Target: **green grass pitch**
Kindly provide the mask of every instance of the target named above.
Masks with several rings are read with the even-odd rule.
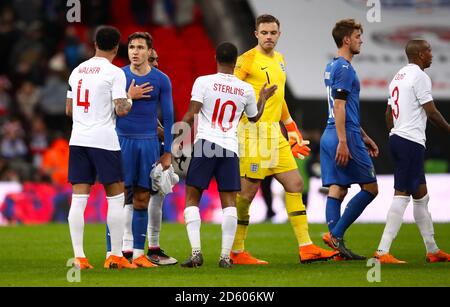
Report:
[[[404,265],[381,265],[381,282],[368,283],[366,275],[371,268],[366,265],[366,261],[354,262],[338,262],[332,261],[307,264],[299,264],[295,237],[289,224],[259,224],[251,225],[246,248],[262,259],[269,261],[268,266],[236,266],[229,270],[218,268],[221,239],[220,225],[203,224],[201,230],[202,247],[205,260],[204,266],[194,269],[183,269],[178,265],[151,269],[125,270],[109,270],[103,269],[105,243],[104,239],[105,225],[87,225],[85,231],[85,252],[96,269],[88,271],[81,271],[81,281],[70,283],[65,276],[70,268],[65,265],[72,254],[68,225],[56,224],[54,225],[0,227],[0,286],[108,286],[217,287],[257,287],[276,286],[280,287],[321,286],[450,286],[450,263],[438,263],[430,264],[425,262],[425,248],[416,225],[412,224],[404,224],[392,248],[393,255],[409,263]],[[379,242],[384,226],[379,224],[356,224],[351,227],[346,236],[348,246],[354,251],[371,257]],[[162,247],[181,262],[190,254],[189,244],[184,225],[174,224],[163,224],[161,239]],[[436,241],[442,250],[450,251],[450,224],[435,224]],[[310,233],[314,242],[323,247],[320,234],[326,230],[326,225],[310,225]]]

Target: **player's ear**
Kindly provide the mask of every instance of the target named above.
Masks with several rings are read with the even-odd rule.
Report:
[[[255,37],[258,38],[258,32],[256,29],[254,32]]]

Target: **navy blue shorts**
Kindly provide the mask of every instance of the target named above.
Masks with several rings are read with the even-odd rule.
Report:
[[[326,128],[320,140],[320,159],[322,179],[323,186],[327,187],[331,185],[337,185],[347,187],[354,183],[361,184],[366,184],[376,182],[375,170],[367,149],[362,139],[361,133],[359,132],[347,130],[347,144],[352,158],[345,167],[339,166],[336,163],[335,157],[338,144],[338,139],[336,129],[332,128]]]
[[[70,146],[69,157],[69,168],[68,175],[70,183],[75,184],[83,183],[88,184],[94,184],[98,175],[98,181],[103,184],[109,184],[123,181],[122,161],[121,152],[119,151],[113,151],[97,148],[78,146]]]
[[[157,162],[160,156],[159,149],[160,144],[157,138],[149,139],[137,139],[120,136],[119,138],[122,154],[123,165],[125,180],[125,186],[129,189],[137,186],[151,190],[151,182],[150,173],[153,167],[153,164]]]
[[[217,182],[219,192],[228,192],[239,191],[241,190],[240,181],[239,158],[234,152],[227,150],[216,144],[205,140],[198,140],[194,145],[194,151],[189,166],[186,179],[186,184],[203,190],[208,189],[211,180],[214,176]],[[215,152],[212,156],[211,151]]]
[[[426,184],[424,169],[424,163],[425,147],[418,143],[414,142],[393,134],[393,135],[389,137],[389,143],[394,166],[394,188],[398,191],[406,192],[411,194],[418,193],[419,185]]]

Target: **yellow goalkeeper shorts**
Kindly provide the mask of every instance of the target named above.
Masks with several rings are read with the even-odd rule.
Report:
[[[268,176],[285,172],[297,169],[297,165],[291,151],[290,145],[284,137],[269,139],[241,138],[240,141],[240,176],[256,179],[263,179]]]

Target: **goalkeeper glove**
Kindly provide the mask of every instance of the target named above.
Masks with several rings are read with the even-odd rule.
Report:
[[[293,120],[290,124],[285,124],[288,134],[289,143],[291,147],[291,150],[294,156],[294,157],[298,158],[303,159],[307,156],[309,156],[311,149],[307,146],[310,142],[307,140],[303,140],[303,138],[300,132],[297,127],[296,123]]]

